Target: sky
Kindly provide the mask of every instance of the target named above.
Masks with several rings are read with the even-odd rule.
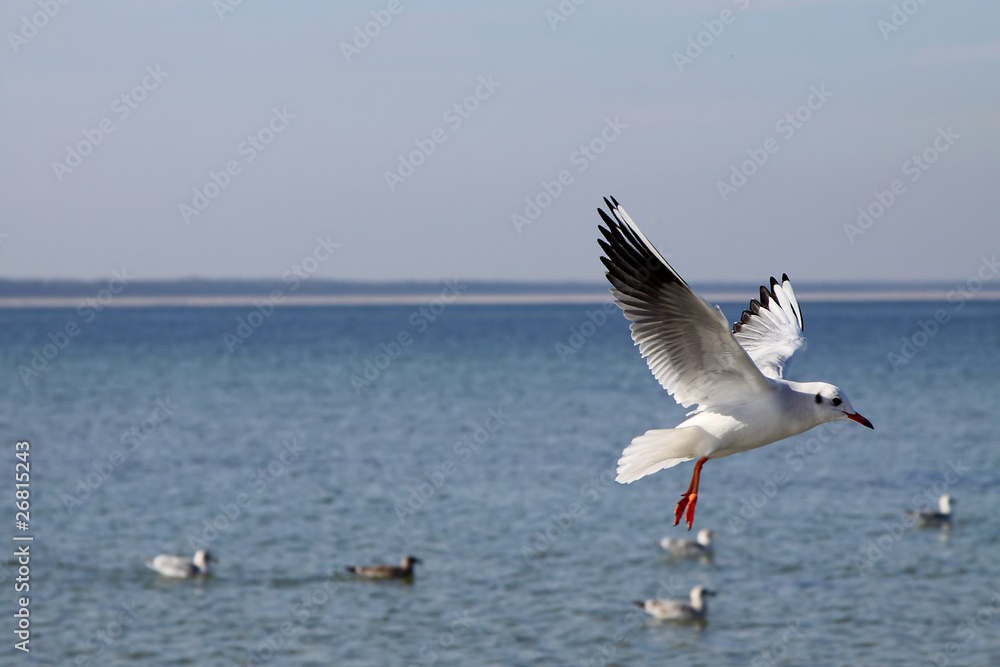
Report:
[[[0,6],[0,194],[0,278],[101,279],[123,271],[133,279],[280,277],[295,266],[307,266],[313,278],[370,281],[421,280],[604,281],[596,230],[602,198],[613,194],[675,268],[691,282],[759,281],[785,272],[799,282],[964,281],[1000,249],[1000,4],[994,1],[860,0],[723,0],[712,2],[553,0],[480,3],[428,0],[306,2],[255,0],[5,0]]]

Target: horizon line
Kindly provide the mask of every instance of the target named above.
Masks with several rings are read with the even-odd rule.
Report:
[[[276,307],[381,306],[426,305],[440,300],[450,305],[548,305],[601,304],[613,302],[610,291],[577,293],[541,292],[537,293],[447,294],[299,294],[209,295],[178,295],[112,296],[106,301],[97,302],[103,308],[181,307],[186,308],[231,307],[255,307],[266,304]],[[896,302],[946,302],[957,290],[924,290],[825,291],[796,293],[796,299],[802,302],[851,303]],[[66,296],[32,296],[0,297],[0,309],[89,307],[96,297]],[[745,294],[728,291],[706,291],[699,295],[710,303],[743,303],[750,298]],[[962,294],[963,301],[1000,301],[1000,288]]]

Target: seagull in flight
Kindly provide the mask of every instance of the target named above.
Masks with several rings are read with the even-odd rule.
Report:
[[[602,259],[617,304],[630,322],[631,335],[659,384],[682,406],[693,409],[686,420],[673,429],[653,429],[633,439],[618,461],[616,482],[628,483],[688,460],[697,459],[689,487],[675,507],[675,526],[685,513],[688,530],[692,528],[702,467],[707,461],[753,449],[796,435],[828,421],[851,420],[872,429],[871,421],[856,412],[842,389],[824,382],[795,382],[784,378],[784,370],[795,353],[805,346],[802,315],[787,275],[779,282],[774,277],[731,328],[722,312],[699,297],[657,251],[615,199],[604,199],[609,212],[597,209],[606,226],[600,226]]]

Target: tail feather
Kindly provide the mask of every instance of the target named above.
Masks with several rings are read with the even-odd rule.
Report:
[[[635,438],[623,452],[618,462],[616,481],[620,483],[630,483],[652,473],[695,458],[695,446],[706,434],[700,427],[686,427],[677,429],[655,429]]]

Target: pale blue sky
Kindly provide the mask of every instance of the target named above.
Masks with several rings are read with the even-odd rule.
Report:
[[[0,7],[0,116],[4,121],[0,142],[0,278],[103,278],[124,267],[137,278],[278,277],[315,252],[318,237],[340,245],[313,276],[356,280],[467,279],[603,281],[594,211],[605,194],[613,194],[690,281],[760,281],[786,271],[797,281],[962,280],[975,273],[983,256],[1000,252],[1000,4],[986,0],[955,2],[846,1],[584,2],[563,22],[549,24],[559,1],[475,3],[400,0],[393,16],[387,2],[244,1],[219,18],[225,0],[109,1],[6,0]],[[436,132],[445,141],[391,191],[385,174]],[[898,179],[901,193],[871,227],[850,239],[844,229]],[[196,217],[180,210],[231,161],[235,174]],[[531,224],[516,228],[511,215],[526,215],[526,198],[547,200],[542,182],[556,182],[565,169],[563,190]],[[341,46],[373,20],[372,11],[392,18],[348,63]],[[723,200],[718,185],[748,158],[748,149],[768,160]],[[52,163],[67,163],[66,147],[88,142],[102,122],[114,127],[71,172]],[[707,46],[679,71],[676,59],[698,35]],[[897,30],[885,33],[894,5],[916,10]],[[904,163],[927,150],[936,161],[924,170]],[[479,91],[464,119],[448,110]],[[792,131],[777,121],[796,112],[808,118]],[[244,141],[258,133],[273,141],[259,151]],[[591,142],[603,152],[592,161],[576,151]]]

